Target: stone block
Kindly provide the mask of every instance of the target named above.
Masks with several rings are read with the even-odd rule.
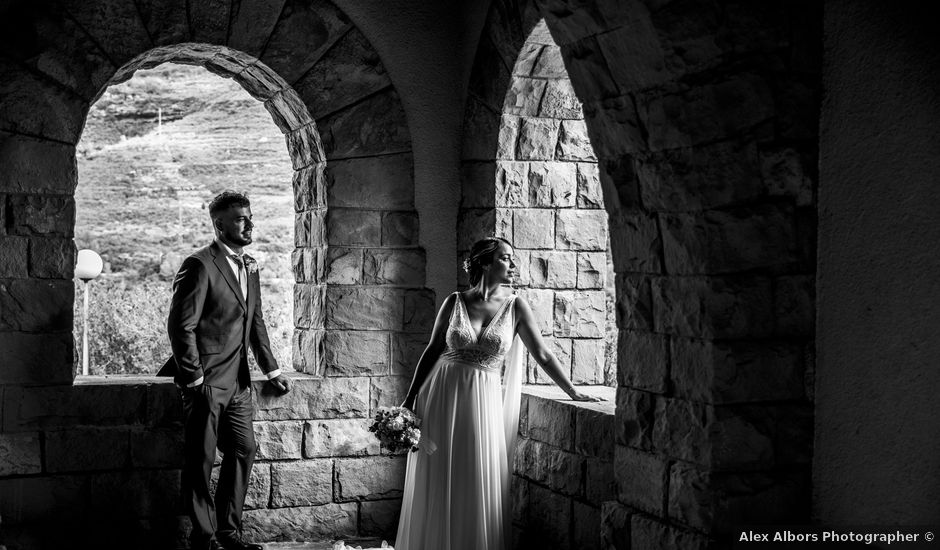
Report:
[[[706,537],[678,527],[668,525],[642,515],[634,514],[631,518],[631,548],[679,548],[691,550],[703,550],[714,547]]]
[[[3,315],[0,319],[0,329],[33,332],[56,331],[66,331],[72,329],[72,313],[74,298],[74,282],[69,280],[27,279],[14,279],[5,281],[0,280],[0,311]]]
[[[382,246],[414,246],[418,244],[418,236],[419,226],[417,213],[413,212],[382,212],[382,222],[381,240]]]
[[[302,458],[303,428],[303,423],[298,421],[280,421],[275,422],[263,421],[254,423],[254,430],[257,447],[256,460],[274,460],[297,459]]]
[[[505,100],[503,106],[503,113],[506,114],[528,117],[533,117],[538,115],[539,108],[546,86],[546,81],[542,79],[538,79],[515,76],[511,81],[509,88],[506,93]]]
[[[608,226],[607,213],[602,210],[589,210],[572,209],[558,211],[555,235],[556,239],[555,248],[562,249],[597,251],[607,250],[608,244]]]
[[[588,457],[593,457],[608,461],[612,460],[614,441],[610,434],[615,433],[615,417],[613,412],[601,411],[575,406],[575,452]]]
[[[562,495],[533,483],[529,483],[529,506],[526,524],[526,530],[523,537],[532,548],[551,548],[559,550],[568,550],[574,548],[571,544],[572,500]]]
[[[583,492],[583,484],[584,458],[577,454],[565,451],[551,445],[532,439],[524,439],[519,442],[515,452],[515,472],[519,475],[548,487],[554,491],[570,496],[580,496]]]
[[[495,210],[490,208],[484,209],[477,209],[461,208],[458,215],[457,226],[457,249],[460,251],[468,251],[476,241],[482,238],[493,234],[496,223],[496,214]]]
[[[282,396],[270,395],[260,391],[255,391],[255,420],[291,420],[345,418],[363,418],[369,414],[369,387],[359,378],[323,378],[293,377],[294,384],[291,392]]]
[[[554,119],[534,118],[521,118],[515,156],[518,160],[550,160],[554,158],[559,129],[560,121]]]
[[[665,513],[663,507],[666,497],[669,465],[669,461],[667,457],[638,450],[628,447],[618,445],[615,450],[615,471],[618,493],[618,500],[629,506],[662,517]]]
[[[496,187],[501,183],[499,178],[503,175],[498,172],[496,161],[482,162],[462,161],[460,166],[461,188],[461,207],[468,208],[492,208],[496,206]]]
[[[569,79],[565,78],[548,80],[539,110],[539,117],[562,119],[583,119],[584,117],[581,106]]]
[[[184,464],[184,430],[181,426],[166,428],[159,428],[130,431],[130,455],[131,465],[135,468],[182,468]]]
[[[608,262],[608,253],[598,252],[579,252],[577,255],[576,265],[577,273],[577,288],[582,290],[591,289],[600,289],[606,287],[608,282],[612,282],[613,271],[611,266]]]
[[[649,88],[663,83],[671,77],[671,72],[666,64],[665,54],[656,28],[646,6],[642,3],[623,8],[627,15],[627,21],[622,27],[597,35],[597,41],[603,56],[609,61],[608,66],[612,77],[622,92],[629,92]]]
[[[513,475],[511,481],[511,487],[510,494],[512,498],[512,522],[518,525],[524,525],[526,521],[526,515],[529,505],[528,493],[529,483],[526,479],[517,475]]]
[[[665,264],[668,272],[678,274],[694,274],[738,272],[761,268],[781,267],[794,264],[799,261],[793,212],[791,208],[768,205],[749,208],[706,212],[702,214],[660,214]]]
[[[645,450],[651,450],[656,419],[656,400],[653,394],[624,387],[618,387],[616,391],[616,408],[615,427],[617,428],[615,440],[617,444]]]
[[[8,199],[8,230],[11,234],[70,237],[73,235],[75,219],[75,202],[71,196],[42,195],[28,194],[30,195],[11,195]]]
[[[515,138],[504,140],[499,136],[502,131],[501,117],[497,107],[488,105],[478,96],[470,94],[467,99],[463,117],[464,136],[466,136],[462,141],[461,160],[492,160],[493,148],[498,146],[507,145],[511,148],[507,157],[505,151],[499,151],[504,154],[498,154],[497,158],[512,158]]]
[[[294,207],[296,212],[300,212],[315,209],[322,209],[327,207],[327,195],[325,183],[326,177],[325,173],[326,164],[321,162],[295,171],[292,180],[294,195]]]
[[[262,103],[271,116],[275,124],[285,134],[315,122],[303,101],[292,88],[279,90]]]
[[[636,106],[629,96],[614,97],[595,102],[585,100],[583,107],[586,122],[590,124],[593,134],[599,136],[610,136],[610,139],[604,139],[592,144],[596,157],[603,159],[613,159],[647,150],[647,146],[641,128]]]
[[[357,535],[358,515],[358,504],[352,503],[331,503],[318,506],[289,508],[253,510],[246,511],[243,516],[243,534],[247,540],[284,541],[309,540],[323,538],[344,538]]]
[[[295,246],[316,248],[323,247],[326,243],[325,211],[321,209],[316,209],[311,211],[298,213],[295,214]]]
[[[601,507],[600,548],[607,550],[612,550],[630,548],[630,527],[633,510],[615,501],[605,501]]]
[[[617,157],[603,159],[598,166],[598,173],[605,207],[612,217],[620,213],[631,213],[644,212],[645,208],[641,201],[639,185],[635,170],[635,160],[632,154],[623,154]]]
[[[733,140],[687,148],[672,149],[636,157],[636,173],[644,206],[655,211],[692,211],[727,206],[755,200],[764,193],[756,146],[750,141]]]
[[[330,246],[326,251],[324,263],[324,282],[331,284],[339,284],[346,285],[361,284],[363,280],[363,248],[350,248],[338,246]]]
[[[251,2],[241,2],[231,7],[231,20],[228,43],[230,47],[253,56],[259,55],[268,39],[271,35],[279,17],[285,0],[279,0],[273,4],[266,2],[255,1]]]
[[[784,276],[774,279],[774,316],[776,323],[775,331],[778,335],[812,337],[815,333],[815,313],[816,309],[815,290],[815,279],[813,275],[797,275],[793,276]]]
[[[325,180],[329,207],[388,210],[408,210],[414,208],[414,198],[413,155],[409,152],[405,153],[376,157],[333,161],[328,164],[325,174]]]
[[[519,297],[525,300],[533,314],[533,317],[542,335],[551,335],[553,331],[554,321],[554,291],[550,289],[521,289],[517,291]]]
[[[0,434],[0,476],[35,474],[41,473],[42,469],[41,444],[39,431],[13,434]]]
[[[662,244],[659,224],[655,216],[642,213],[624,213],[610,218],[610,238],[614,268],[617,272],[662,273],[662,260],[661,256]]]
[[[377,408],[382,407],[397,406],[401,404],[404,399],[411,381],[409,377],[401,376],[389,376],[385,377],[376,377],[369,379],[371,391],[369,400],[370,406],[370,415],[374,413]]]
[[[498,133],[496,137],[497,154],[496,158],[500,160],[512,160],[516,159],[516,148],[519,137],[521,118],[517,116],[506,115],[502,115],[499,119]],[[485,154],[482,158],[489,158],[492,154],[492,150],[487,150]]]
[[[73,379],[73,338],[71,331],[54,333],[0,332],[0,347],[4,354],[4,365],[0,372],[0,384],[70,384]]]
[[[502,207],[519,208],[528,206],[529,193],[528,172],[530,163],[521,161],[496,161],[495,174],[490,185],[495,187],[494,194],[494,205]]]
[[[376,330],[401,330],[403,315],[403,300],[401,291],[393,288],[371,287],[340,287],[332,286],[327,289],[326,298],[326,328],[331,329]]]
[[[550,208],[561,208],[574,207],[576,203],[577,175],[576,177],[577,165],[569,162],[530,162],[529,166],[528,179],[528,200],[519,206]]]
[[[604,208],[604,204],[602,191],[597,164],[589,162],[576,163],[577,169],[576,175],[577,185],[577,195],[576,206],[580,209],[599,209]]]
[[[391,373],[395,375],[400,375],[411,376],[416,368],[418,362],[428,343],[428,337],[423,334],[396,333],[392,335],[391,340],[392,354]]]
[[[311,123],[284,134],[288,152],[291,158],[292,165],[295,170],[319,165],[325,162],[326,157],[323,144],[316,123]],[[256,65],[252,65],[242,75],[249,74]],[[240,82],[245,88],[245,81]]]
[[[599,548],[600,540],[600,528],[601,512],[600,508],[574,501],[572,504],[572,548]]]
[[[75,258],[77,251],[73,240],[66,238],[51,238],[31,237],[29,241],[29,276],[36,278],[61,279],[71,279],[74,275]],[[4,247],[0,243],[0,248]]]
[[[78,181],[78,173],[75,161],[75,146],[62,143],[18,135],[0,131],[0,164],[5,168],[0,176],[0,193],[38,193],[58,195],[69,194],[73,192]]]
[[[656,401],[656,423],[654,427],[653,440],[654,449],[668,456],[703,465],[710,465],[713,454],[713,443],[709,434],[715,423],[714,407],[678,399],[661,398]]]
[[[271,507],[278,508],[312,506],[328,503],[332,501],[333,491],[333,461],[329,459],[305,460],[282,463],[272,463],[271,468]]]
[[[326,290],[326,285],[307,284],[294,284],[294,323],[297,328],[316,329],[322,328],[324,324],[325,307],[324,306]]]
[[[606,294],[602,291],[557,291],[555,295],[554,320],[554,335],[587,338],[602,338],[605,332],[606,322]]]
[[[324,373],[323,359],[324,357],[323,342],[325,331],[321,330],[313,330],[295,329],[292,338],[292,357],[293,367],[295,371],[320,376]]]
[[[576,265],[577,254],[570,252],[540,251],[534,251],[530,253],[529,272],[529,283],[532,287],[543,288],[571,289],[576,287],[577,269]]]
[[[88,109],[88,101],[38,74],[33,73],[27,66],[18,64],[11,60],[4,60],[0,65],[0,94],[5,98],[0,107],[0,131],[27,135],[56,141],[68,144],[78,143],[84,121],[84,114]],[[58,175],[53,180],[62,180],[64,176]]]
[[[379,246],[381,242],[381,212],[377,211],[340,208],[330,208],[325,218],[326,238],[327,242],[331,245],[362,246]]]
[[[651,283],[657,332],[685,336],[704,338],[732,338],[769,336],[773,331],[773,310],[770,280],[760,277],[724,277],[688,278],[656,278]]]
[[[554,79],[567,78],[567,72],[565,67],[561,49],[551,41],[542,50],[533,68],[532,76],[543,78]],[[550,34],[546,32],[547,37],[550,38]]]
[[[679,397],[709,403],[720,404],[756,401],[800,400],[805,398],[803,379],[805,372],[803,345],[787,343],[715,342],[674,337],[671,341],[672,366],[670,376],[675,393]]]
[[[759,76],[752,74],[737,74],[723,80],[669,93],[660,89],[636,94],[637,109],[649,134],[648,141],[650,149],[654,151],[686,147],[735,136],[769,119],[774,116],[774,102],[768,84]]]
[[[517,209],[512,211],[512,224],[513,230],[512,241],[514,247],[529,249],[550,249],[555,248],[555,211],[550,209]]]
[[[308,458],[376,455],[380,452],[378,439],[367,429],[371,424],[371,419],[330,419],[326,420],[309,421],[304,424],[304,456]]]
[[[54,430],[45,433],[45,449],[46,471],[54,473],[118,469],[127,468],[130,464],[130,431],[124,427],[108,428],[77,427],[67,430]]]
[[[585,458],[585,497],[587,501],[594,505],[599,506],[604,502],[616,498],[617,492],[612,456],[613,452],[608,460],[592,457]],[[609,442],[610,440],[609,433],[604,435]]]
[[[272,488],[271,463],[255,463],[252,468],[250,474],[248,488],[245,499],[245,510],[268,508]],[[217,465],[213,467],[210,479],[210,493],[216,494],[218,481],[220,473],[221,466]]]
[[[618,344],[618,356],[621,361],[621,367],[618,371],[618,381],[619,385],[659,394],[665,394],[667,387],[667,374],[669,370],[669,337],[653,333],[628,330],[620,330]]]
[[[815,186],[811,176],[807,173],[813,170],[811,162],[793,148],[785,147],[778,147],[760,151],[760,176],[767,193],[772,196],[779,196],[792,198],[797,206],[810,206],[814,204]]]
[[[402,503],[401,499],[392,499],[361,502],[359,510],[360,516],[360,535],[369,536],[378,536],[390,540],[396,536]]]
[[[527,39],[525,44],[523,44],[513,68],[512,74],[514,77],[519,76],[530,76],[533,69],[543,48],[542,44],[532,42],[531,40]]]
[[[148,389],[155,384],[172,389],[172,384],[154,383],[153,377],[143,383],[117,379],[117,383],[102,383],[95,377],[82,377],[73,385],[47,385],[31,387],[9,387],[4,390],[3,432],[33,431],[39,429],[60,429],[76,426],[122,426],[145,423],[147,419]]]
[[[543,442],[566,451],[574,451],[575,421],[573,408],[569,404],[547,399],[530,399],[528,405],[527,418],[528,437],[533,440]]]
[[[548,348],[553,354],[561,365],[563,372],[570,373],[572,369],[572,355],[571,350],[572,344],[572,340],[567,338],[551,338],[545,342]],[[527,379],[529,384],[552,384],[554,383],[544,372],[538,363],[532,355],[527,353],[526,355],[527,363]]]
[[[615,277],[617,300],[616,306],[618,327],[625,329],[652,330],[653,326],[653,302],[651,290],[651,278],[643,276],[620,274]]]
[[[325,332],[323,344],[324,352],[324,375],[329,376],[379,376],[388,374],[390,350],[389,334],[385,332],[365,331],[329,330]]]
[[[315,112],[315,116],[320,117],[359,100],[390,85],[390,80],[376,51],[362,33],[354,27],[338,38],[294,86]]]
[[[351,458],[335,459],[335,478],[334,497],[337,501],[360,500],[374,500],[401,497],[405,475],[406,457],[402,456],[388,457]]]
[[[605,382],[606,350],[606,342],[601,339],[573,339],[572,344],[572,360],[571,379],[574,384],[601,384]]]
[[[556,160],[572,162],[596,162],[596,158],[584,120],[563,120],[560,124],[557,143],[554,156]]]
[[[387,284],[409,286],[421,286],[425,284],[426,259],[424,249],[365,249],[364,256],[363,280],[364,284]]]
[[[426,289],[405,289],[403,295],[403,331],[425,335],[429,335],[434,324],[436,312],[434,290]]]
[[[318,120],[317,123],[324,138],[323,147],[328,159],[332,161],[357,157],[366,157],[411,151],[411,139],[405,114],[399,97],[394,88],[390,87],[364,100]]]
[[[349,19],[337,8],[330,4],[298,4],[287,2],[265,46],[261,61],[283,74],[284,79],[290,82],[295,82],[309,70],[350,26]]]

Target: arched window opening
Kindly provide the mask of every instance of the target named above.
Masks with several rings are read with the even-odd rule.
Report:
[[[217,76],[201,67],[168,63],[137,72],[130,80],[110,86],[92,106],[77,150],[79,183],[75,193],[76,209],[75,244],[78,249],[89,248],[100,254],[104,262],[103,274],[92,283],[89,302],[89,374],[139,374],[155,372],[170,354],[165,328],[173,278],[186,255],[212,241],[213,235],[207,209],[208,199],[226,188],[248,193],[256,223],[255,241],[247,250],[265,271],[262,281],[265,317],[278,363],[291,366],[291,339],[293,331],[293,278],[292,265],[294,214],[291,180],[294,173],[282,134],[261,102],[251,97],[238,82]],[[84,283],[76,280],[75,327],[77,372],[81,374]]]

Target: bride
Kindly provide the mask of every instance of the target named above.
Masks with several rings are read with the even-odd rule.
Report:
[[[464,266],[470,276],[471,289],[447,296],[438,314],[429,343],[419,361],[411,387],[402,405],[414,411],[422,420],[422,434],[418,452],[409,453],[400,522],[395,546],[396,550],[505,550],[509,548],[511,523],[510,470],[518,425],[520,388],[523,368],[521,341],[546,372],[574,401],[598,401],[577,391],[564,372],[562,366],[543,342],[529,305],[504,286],[512,282],[516,267],[511,245],[502,238],[486,238],[475,243]],[[499,378],[505,361],[505,392]]]

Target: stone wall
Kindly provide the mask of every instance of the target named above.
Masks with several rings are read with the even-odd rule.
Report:
[[[3,523],[3,544],[10,548],[46,547],[56,543],[80,541],[109,544],[123,541],[136,548],[171,548],[184,541],[189,525],[180,497],[180,469],[182,465],[182,408],[177,389],[168,381],[145,377],[84,377],[73,386],[6,388],[0,449],[0,512]],[[269,395],[262,380],[253,382],[257,452],[244,517],[246,534],[259,541],[312,540],[367,535],[394,538],[404,474],[404,457],[384,454],[367,428],[372,410],[388,401],[383,389],[360,384],[355,378],[340,378],[327,385],[322,377],[298,376],[292,393],[286,399]],[[48,530],[52,517],[63,528]]]
[[[550,548],[560,550],[601,549],[600,530],[603,503],[616,497],[613,476],[613,439],[609,436],[614,427],[614,389],[602,387],[584,388],[585,392],[604,398],[604,403],[579,403],[570,401],[560,389],[552,387],[529,386],[524,389],[520,412],[520,437],[515,453],[513,498],[514,547],[518,549]]]
[[[614,288],[607,224],[595,156],[586,132],[581,105],[572,88],[559,51],[543,21],[531,31],[515,63],[500,116],[497,151],[474,150],[472,143],[466,147],[462,164],[462,194],[458,233],[458,256],[462,262],[475,240],[490,235],[505,237],[514,247],[518,276],[514,284],[529,303],[554,352],[575,384],[615,384],[616,329],[614,323]],[[552,383],[530,356],[526,377],[529,384]],[[465,272],[459,282],[467,284]]]
[[[513,79],[510,71],[540,17],[544,17],[583,110],[607,209],[617,292],[618,354],[614,465],[618,497],[603,506],[603,544],[615,548],[704,547],[722,541],[736,524],[794,523],[809,520],[813,424],[815,234],[821,11],[815,3],[580,2],[553,0],[542,2],[500,2],[492,5],[474,64],[465,119],[465,156],[499,152],[502,105]]]

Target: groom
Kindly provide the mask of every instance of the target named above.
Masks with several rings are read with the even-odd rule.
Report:
[[[253,223],[248,197],[239,193],[225,190],[210,202],[209,211],[216,237],[213,243],[195,252],[184,261],[174,281],[172,301],[167,324],[173,355],[167,366],[175,369],[175,381],[181,389],[184,411],[184,462],[183,479],[187,507],[192,521],[191,545],[193,549],[262,550],[260,545],[246,542],[241,535],[241,516],[256,448],[252,424],[253,409],[251,384],[247,354],[250,347],[266,377],[279,393],[290,391],[291,379],[281,374],[271,349],[262,313],[258,269],[255,260],[242,251],[252,240]],[[223,454],[215,498],[210,495],[209,483],[217,446]]]

